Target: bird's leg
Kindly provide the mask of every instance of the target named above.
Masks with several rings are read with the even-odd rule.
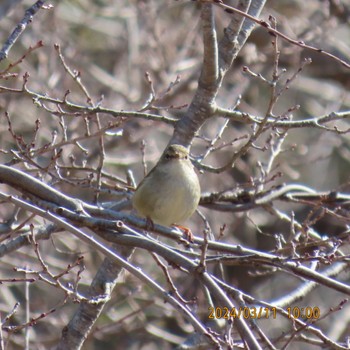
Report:
[[[146,230],[149,231],[154,231],[154,223],[150,217],[146,217]]]
[[[188,228],[184,226],[176,224],[171,225],[175,227],[176,227],[182,231],[183,231],[183,233],[187,240],[192,243],[194,242],[194,236],[191,230]]]

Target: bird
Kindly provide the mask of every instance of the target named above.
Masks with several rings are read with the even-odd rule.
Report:
[[[190,240],[194,238],[193,237],[190,230],[180,225],[190,217],[195,211],[199,203],[201,191],[198,177],[189,158],[189,152],[187,148],[178,144],[171,144],[166,148],[158,162],[148,174],[144,178],[137,187],[133,196],[132,201],[133,206],[139,215],[154,223],[166,226],[174,225],[183,229]]]

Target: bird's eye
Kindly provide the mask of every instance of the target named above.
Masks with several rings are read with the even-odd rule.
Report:
[[[185,155],[184,159],[187,160],[188,159],[188,155]]]
[[[165,156],[165,160],[166,158],[167,160],[171,158],[170,154],[167,153]]]

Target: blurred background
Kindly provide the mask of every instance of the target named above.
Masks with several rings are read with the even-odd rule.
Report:
[[[71,195],[90,202],[117,201],[132,195],[126,173],[132,171],[137,184],[157,161],[172,134],[173,124],[138,116],[128,117],[114,113],[100,113],[98,123],[95,116],[71,111],[64,101],[83,107],[100,105],[112,111],[138,111],[171,118],[181,118],[195,93],[202,62],[202,43],[199,3],[188,1],[133,0],[65,1],[46,2],[47,8],[39,11],[11,50],[8,58],[0,63],[0,162],[18,167]],[[218,174],[203,171],[199,175],[203,193],[247,190],[296,183],[321,191],[349,192],[350,134],[333,132],[316,128],[297,128],[288,130],[276,158],[272,155],[285,131],[272,128],[266,131],[231,170]],[[189,324],[131,275],[126,272],[83,349],[171,349],[182,342],[193,331]],[[350,70],[327,56],[295,46],[278,38],[280,78],[275,88],[284,90],[273,107],[274,116],[293,115],[293,120],[312,118],[350,109]],[[325,50],[350,63],[349,1],[321,0],[297,1],[267,1],[261,18],[276,17],[277,29],[291,38]],[[264,79],[271,81],[275,62],[274,38],[263,28],[257,27],[235,61],[216,99],[220,107],[232,109],[240,98],[238,110],[260,117],[265,117],[271,100],[272,88]],[[37,279],[35,283],[3,283],[0,287],[0,310],[3,317],[10,313],[17,301],[22,304],[6,326],[25,324],[25,300],[29,298],[32,317],[55,310],[29,329],[32,349],[48,349],[53,347],[76,307],[61,290]],[[200,207],[216,239],[264,251],[274,250],[280,236],[287,240],[290,235],[290,224],[262,208],[233,212],[222,212]],[[42,256],[54,275],[74,263],[79,256],[85,256],[79,289],[83,294],[104,257],[69,234],[63,232],[39,243]],[[225,267],[226,282],[265,302],[286,295],[301,283],[300,279],[278,272],[259,275],[249,267]],[[347,230],[348,221],[317,212],[307,205],[276,202],[277,210],[295,218],[306,230],[310,227],[321,236],[332,237]],[[235,151],[241,149],[254,125],[230,120],[215,149],[202,163],[217,167],[225,165]],[[13,267],[36,271],[42,269],[31,245],[2,256],[0,270],[2,279],[31,277]],[[34,1],[1,1],[0,6],[0,36],[2,45]],[[225,118],[212,118],[206,122],[195,139],[191,151],[193,158],[200,158],[223,126]],[[300,306],[319,306],[323,313],[339,304],[345,296],[320,286],[295,305]],[[346,304],[342,311],[331,315],[317,325],[336,341],[345,337],[349,323],[349,309]],[[203,293],[190,278],[175,270],[173,277],[184,298],[198,298],[198,312],[204,319],[208,313]],[[164,284],[164,276],[150,255],[137,249],[132,261]],[[22,349],[24,345],[23,329],[7,330],[4,335],[9,349]],[[220,40],[230,19],[230,14],[216,8],[217,33]],[[290,329],[290,323],[269,321],[264,325],[271,336],[278,336],[283,328]],[[206,225],[198,215],[194,215],[189,224],[195,234],[201,235]],[[0,207],[0,218],[4,223],[14,217],[14,206],[6,204]],[[349,121],[345,119],[327,124],[343,131],[349,129]],[[305,65],[287,89],[283,88],[309,57],[313,62]],[[67,283],[75,280],[79,264],[65,275]],[[101,186],[97,186],[97,169],[103,161]],[[15,217],[23,223],[29,216],[20,210]],[[103,148],[100,143],[101,129],[106,128]],[[310,349],[317,346],[308,344],[293,349]],[[156,93],[150,106],[151,85]],[[263,79],[243,71],[244,66]],[[40,40],[44,45],[30,51]],[[338,277],[347,282],[348,273]],[[224,237],[218,237],[224,225]],[[2,236],[2,242],[14,236]],[[25,90],[22,82],[27,73]],[[78,76],[82,86],[74,82]],[[234,6],[236,1],[224,1]]]

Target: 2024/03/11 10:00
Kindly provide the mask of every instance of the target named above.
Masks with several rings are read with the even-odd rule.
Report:
[[[230,309],[226,307],[209,307],[208,309],[209,313],[208,318],[210,319],[214,319],[245,318],[245,319],[250,318],[254,319],[271,318],[275,319],[277,316],[277,307],[242,307],[236,308],[234,307]],[[320,318],[320,311],[319,307],[287,307],[286,310],[289,318],[302,319],[316,319]]]

